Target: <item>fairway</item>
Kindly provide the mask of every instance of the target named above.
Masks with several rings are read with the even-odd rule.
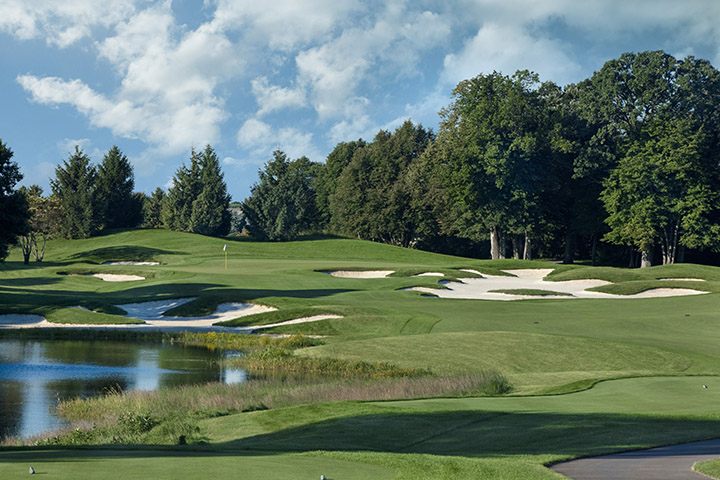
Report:
[[[272,391],[260,390],[248,406],[221,406],[219,397],[241,397],[255,392],[216,385],[154,392],[142,396],[122,395],[75,405],[103,431],[102,418],[116,419],[120,413],[147,414],[156,422],[141,441],[153,446],[149,449],[131,444],[111,446],[112,433],[93,447],[73,450],[72,435],[59,440],[64,449],[4,447],[0,452],[0,478],[27,476],[30,465],[49,478],[96,478],[111,470],[126,478],[229,477],[241,472],[251,478],[435,478],[525,479],[562,478],[544,466],[565,459],[715,437],[720,431],[719,268],[682,264],[638,270],[556,265],[548,262],[509,260],[485,261],[442,255],[349,239],[318,237],[292,242],[254,242],[244,238],[222,239],[158,230],[132,230],[85,240],[49,242],[45,262],[23,265],[16,250],[0,268],[0,314],[33,314],[59,324],[108,324],[140,322],[122,308],[153,301],[172,306],[165,321],[210,318],[218,307],[229,303],[264,307],[258,313],[234,319],[223,317],[225,328],[282,324],[266,329],[272,334],[305,334],[317,337],[288,352],[295,365],[346,365],[378,368],[383,372],[406,372],[450,382],[455,378],[492,373],[507,379],[509,387],[501,396],[485,397],[468,391],[452,398],[382,397],[408,400],[373,402],[335,399],[333,392],[370,389],[354,377],[313,378]],[[501,302],[481,299],[432,298],[407,288],[418,287],[436,291],[464,278],[499,275],[518,269],[546,269],[545,284],[602,279],[601,290],[621,296],[659,288],[701,288],[709,294],[660,298],[543,298]],[[106,282],[89,274],[137,275],[145,280]],[[189,445],[176,445],[178,432],[188,432]],[[305,316],[319,319],[308,323],[281,324]],[[228,270],[222,246],[228,244]],[[21,334],[3,327],[2,335]],[[323,272],[349,272],[337,277]]]

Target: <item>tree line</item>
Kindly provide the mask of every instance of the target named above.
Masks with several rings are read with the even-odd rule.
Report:
[[[290,240],[305,232],[324,232],[433,251],[491,258],[561,257],[566,264],[581,256],[605,262],[623,259],[631,266],[649,266],[658,252],[664,265],[682,260],[685,249],[708,251],[720,248],[720,74],[708,61],[689,57],[679,60],[661,51],[623,54],[581,82],[561,87],[523,69],[510,76],[494,72],[460,82],[452,93],[452,102],[441,110],[437,133],[408,121],[393,131],[382,130],[370,141],[340,142],[322,164],[303,157],[292,160],[279,149],[260,171],[249,197],[240,204],[244,218],[228,211],[229,197],[217,157],[210,145],[201,152],[192,151],[189,166],[180,166],[167,193],[159,187],[151,196],[133,192],[132,166],[115,146],[96,168],[79,148],[57,170],[49,198],[36,187],[12,192],[20,174],[9,159],[13,153],[0,142],[0,203],[26,205],[28,219],[3,207],[2,225],[18,225],[23,251],[39,252],[38,240],[52,234],[72,238],[90,236],[100,229],[135,226],[160,227],[209,235],[223,235],[246,228],[256,239]],[[9,240],[7,232],[0,240],[0,259]]]
[[[362,140],[337,144],[324,165],[304,161],[289,161],[277,151],[244,204],[254,235],[280,240],[293,237],[296,223],[300,230],[314,224],[316,229],[404,246],[411,246],[449,253],[465,253],[469,245],[488,245],[490,258],[532,258],[534,252],[546,257],[560,256],[568,264],[581,252],[595,260],[600,246],[606,258],[630,253],[630,265],[649,266],[657,250],[664,265],[682,260],[684,249],[715,250],[720,246],[720,74],[709,62],[691,57],[679,60],[661,51],[625,54],[608,62],[587,80],[562,87],[540,80],[536,74],[523,70],[509,76],[494,72],[460,82],[453,91],[452,102],[440,112],[441,121],[437,133],[407,121],[393,132],[380,131],[370,143]]]
[[[38,185],[13,189],[22,177],[16,163],[12,161],[13,152],[0,140],[0,223],[3,227],[0,237],[0,261],[7,256],[9,245],[18,243],[21,248],[24,262],[28,263],[32,254],[36,261],[43,261],[46,240],[53,237],[70,239],[87,238],[105,229],[144,227],[162,227],[174,230],[209,235],[227,235],[231,227],[230,199],[217,155],[209,144],[201,153],[192,149],[189,166],[182,165],[177,171],[167,194],[159,187],[149,196],[140,192],[134,192],[134,169],[128,159],[117,146],[113,146],[104,156],[101,164],[93,165],[89,157],[77,146],[69,158],[56,167],[54,178],[50,180],[52,192],[47,196]]]

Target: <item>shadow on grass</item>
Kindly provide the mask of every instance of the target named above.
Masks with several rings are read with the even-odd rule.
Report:
[[[51,277],[21,277],[19,278],[0,279],[0,287],[17,287],[47,285],[55,284],[61,281],[61,278]]]
[[[115,246],[96,249],[77,253],[69,257],[73,261],[83,260],[92,263],[99,263],[115,261],[136,261],[141,262],[154,261],[158,255],[182,254],[184,252],[171,251],[141,246],[129,246]]]
[[[220,284],[200,283],[176,283],[152,285],[136,287],[116,292],[105,292],[83,291],[74,292],[65,290],[36,290],[32,288],[16,288],[0,291],[0,305],[13,306],[11,310],[18,313],[40,307],[48,308],[73,306],[81,302],[81,304],[114,305],[175,298],[210,296],[228,302],[237,302],[258,300],[270,297],[303,298],[320,298],[353,291],[352,289],[319,289],[297,290],[247,289],[229,289]]]
[[[544,455],[570,457],[590,456],[707,439],[717,437],[720,421],[682,418],[643,417],[607,414],[563,414],[456,411],[437,413],[409,413],[360,415],[334,419],[219,444],[166,447],[152,446],[91,447],[80,450],[55,450],[47,447],[25,448],[6,448],[0,454],[0,462],[62,459],[70,457],[97,458],[144,458],[180,455],[187,457],[208,457],[230,453],[247,456],[317,451],[367,451],[397,453],[417,453],[454,456],[496,458],[511,455]]]
[[[270,451],[299,452],[318,450],[359,451],[363,450],[399,453],[414,453],[474,457],[489,457],[505,455],[558,455],[575,457],[646,448],[653,445],[680,443],[717,437],[720,430],[720,421],[712,420],[604,414],[562,414],[467,411],[436,413],[407,413],[354,416],[323,421],[273,433],[245,438],[220,445],[221,448]]]

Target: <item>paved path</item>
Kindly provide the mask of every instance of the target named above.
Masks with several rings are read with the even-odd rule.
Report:
[[[720,438],[713,440],[663,447],[604,456],[581,459],[557,464],[551,467],[555,471],[576,480],[692,480],[709,479],[705,476],[694,472],[690,469],[694,463],[706,461],[720,456]]]

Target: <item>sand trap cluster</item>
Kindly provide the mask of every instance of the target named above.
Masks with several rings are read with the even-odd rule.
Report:
[[[322,273],[328,274],[334,277],[343,278],[369,279],[376,278],[384,278],[393,273],[393,270],[360,271],[339,271],[323,271]]]
[[[8,315],[0,315],[0,328],[108,328],[141,329],[182,330],[192,329],[205,330],[217,330],[248,333],[258,330],[279,326],[310,322],[343,317],[338,315],[318,315],[265,325],[241,327],[222,327],[214,326],[215,323],[234,319],[245,316],[277,310],[272,307],[234,302],[221,304],[212,315],[196,317],[163,316],[163,313],[177,306],[190,302],[194,298],[184,298],[128,304],[117,306],[128,312],[124,317],[142,319],[145,324],[115,324],[109,325],[87,324],[61,324],[48,322],[43,316],[18,314]],[[81,306],[70,307],[89,310]]]
[[[114,265],[137,266],[145,266],[158,265],[161,263],[157,262],[151,262],[129,261],[117,261],[115,262],[105,262],[101,265]]]
[[[476,270],[466,269],[462,271],[484,276],[481,278],[467,278],[460,282],[439,281],[439,285],[443,285],[448,289],[435,289],[424,287],[414,287],[410,289],[427,293],[443,298],[502,300],[565,298],[615,298],[619,299],[664,297],[703,294],[708,292],[689,289],[665,288],[652,289],[633,295],[619,295],[590,291],[586,289],[609,284],[610,282],[595,279],[563,281],[545,281],[544,278],[554,269],[520,269],[503,271],[515,276],[485,275]],[[554,296],[550,294],[545,296],[507,294],[503,293],[491,292],[491,290],[519,290],[521,289],[544,290],[550,292],[558,292],[571,295]]]

